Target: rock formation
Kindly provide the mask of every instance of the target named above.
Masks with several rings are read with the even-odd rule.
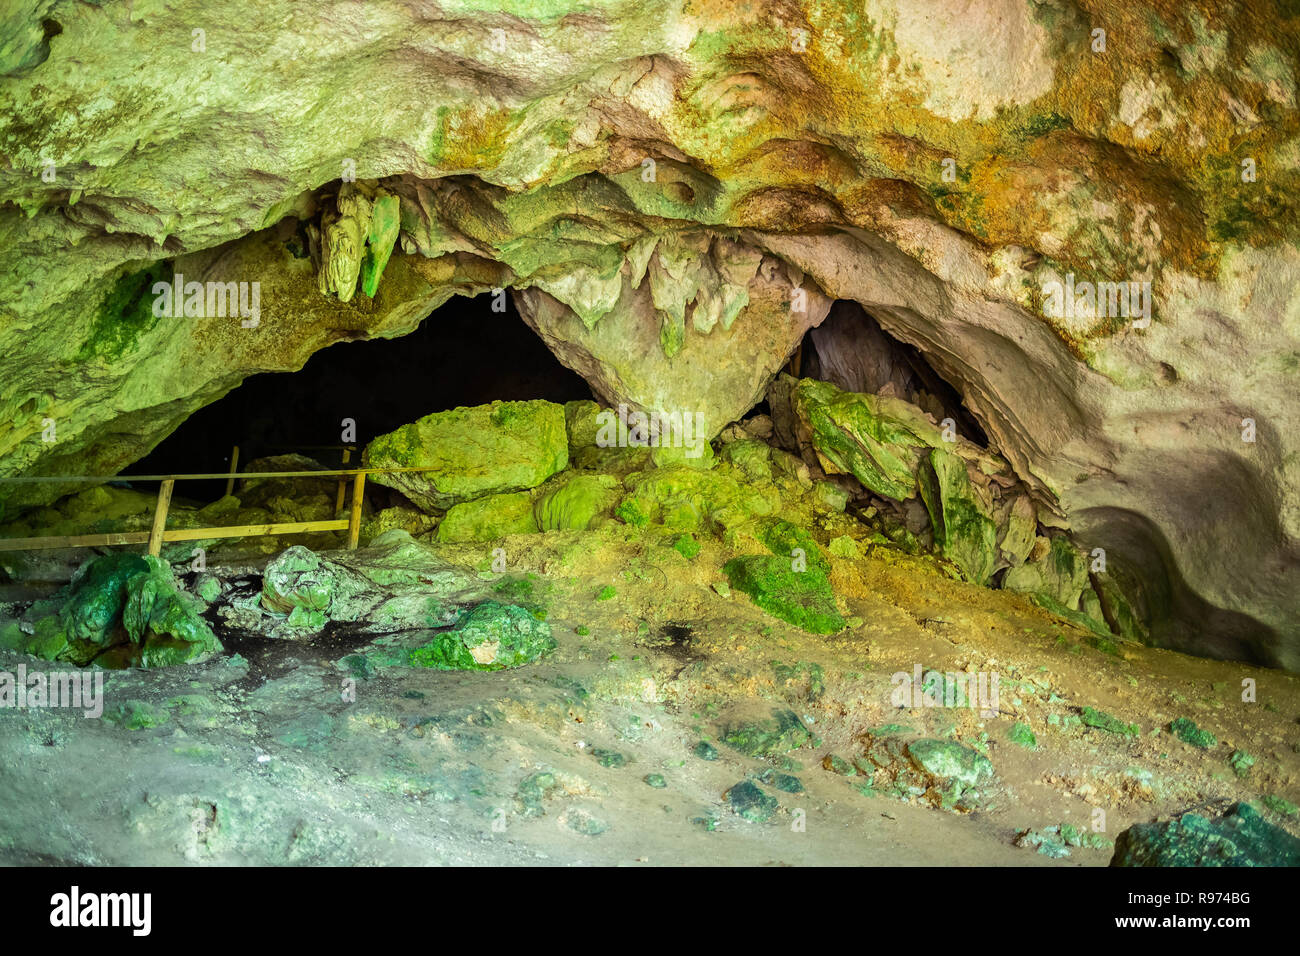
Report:
[[[906,0],[681,4],[447,3],[82,3],[75,0],[21,0],[0,19],[0,244],[0,475],[113,475],[143,455],[193,412],[258,371],[294,369],[332,342],[407,333],[448,296],[509,288],[530,325],[607,403],[703,412],[712,435],[746,411],[835,299],[859,302],[887,334],[916,348],[955,392],[1046,521],[1105,553],[1112,570],[1141,591],[1157,644],[1299,668],[1300,406],[1294,399],[1300,352],[1300,125],[1296,105],[1298,15],[1288,10],[1193,4]],[[5,519],[74,489],[47,483],[0,486]]]

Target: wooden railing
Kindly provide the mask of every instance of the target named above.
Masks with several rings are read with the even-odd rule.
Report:
[[[407,467],[278,472],[240,473],[239,479],[262,479],[312,477],[340,477],[340,487],[335,509],[337,513],[342,510],[347,477],[352,479],[352,498],[348,517],[318,521],[175,529],[166,529],[166,521],[175,481],[196,480],[232,479],[232,472],[176,475],[126,475],[105,477],[83,476],[48,476],[0,478],[0,484],[57,483],[104,483],[112,481],[160,482],[152,526],[149,532],[126,532],[17,538],[0,538],[0,551],[41,550],[64,548],[118,546],[148,544],[148,554],[159,556],[163,543],[192,540],[243,537],[273,536],[330,531],[347,531],[347,548],[354,549],[358,546],[364,486],[367,474],[420,473],[438,470],[430,467]]]

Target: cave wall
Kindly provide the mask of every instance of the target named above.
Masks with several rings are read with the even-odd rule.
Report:
[[[1296,572],[1300,535],[1295,387],[1300,369],[1299,122],[1296,105],[1298,15],[1281,6],[1000,0],[734,3],[542,2],[102,2],[19,0],[0,18],[0,325],[0,475],[112,473],[140,457],[188,415],[256,371],[297,369],[315,349],[350,338],[404,334],[446,297],[507,287],[553,351],[611,401],[707,405],[715,429],[740,412],[836,297],[861,302],[891,335],[922,350],[1057,520],[1135,564],[1157,554],[1183,620],[1160,640],[1195,651],[1226,637],[1290,668],[1300,666]],[[353,177],[398,199],[401,232],[374,296],[322,295],[309,230],[338,219],[341,181]],[[151,283],[179,271],[190,279],[261,283],[261,321],[153,315]],[[1043,286],[1065,278],[1151,282],[1153,315],[1147,328],[1108,317],[1046,315]],[[59,493],[59,486],[3,488],[5,513]],[[1231,615],[1232,628],[1194,627],[1204,605]],[[1242,441],[1243,418],[1256,422],[1255,442]]]

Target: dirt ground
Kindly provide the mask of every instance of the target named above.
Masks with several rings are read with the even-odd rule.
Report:
[[[1100,866],[1110,862],[1109,841],[1130,824],[1273,797],[1267,819],[1300,833],[1286,803],[1300,800],[1300,679],[1278,672],[1129,645],[1112,654],[1018,595],[956,583],[922,561],[880,550],[854,560],[832,557],[832,581],[851,626],[832,637],[809,635],[766,614],[724,583],[720,545],[708,542],[691,561],[672,550],[569,531],[509,538],[507,578],[530,580],[559,646],[537,664],[498,672],[453,672],[400,668],[360,674],[344,660],[372,639],[331,627],[308,641],[280,641],[219,630],[227,655],[193,667],[106,673],[106,713],[145,712],[158,725],[131,729],[126,718],[92,719],[64,710],[0,709],[0,855],[5,863],[111,864],[924,865]],[[995,774],[954,807],[916,780],[905,746],[922,739],[959,742],[989,758]],[[996,714],[965,706],[896,707],[892,676],[922,671],[997,673],[1000,683]],[[806,732],[798,747],[749,757],[722,738],[793,712]],[[1092,836],[1053,857],[1017,835],[1065,824]],[[493,579],[487,546],[443,546],[441,556]],[[1207,750],[1184,742],[1167,729],[1175,718],[1188,718],[1217,739]],[[1135,736],[1086,726],[1079,717],[1086,706],[1138,726]],[[748,781],[765,797],[760,811],[741,815],[737,786]],[[0,651],[0,671],[40,662]],[[1228,760],[1238,750],[1256,759],[1243,777]],[[1254,681],[1254,701],[1242,701],[1245,680]]]

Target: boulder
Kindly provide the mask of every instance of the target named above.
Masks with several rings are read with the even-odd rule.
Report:
[[[399,490],[416,505],[427,510],[441,510],[481,496],[532,489],[568,465],[568,443],[564,406],[539,401],[501,402],[434,413],[371,441],[363,453],[363,467],[426,468],[430,471],[370,475],[370,480]]]
[[[448,510],[439,525],[438,540],[447,543],[460,543],[473,541],[488,542],[498,541],[508,535],[535,533],[539,530],[531,495],[525,492],[492,495],[455,505]]]
[[[1144,866],[1189,867],[1300,866],[1300,840],[1268,822],[1249,804],[1236,803],[1218,818],[1208,818],[1195,813],[1187,813],[1174,820],[1133,825],[1118,835],[1110,865],[1120,867]]]
[[[411,648],[393,648],[374,652],[367,657],[373,665],[420,667],[441,670],[497,670],[516,667],[532,662],[553,650],[556,645],[549,626],[524,608],[494,601],[486,601],[467,610],[450,630],[437,635],[434,639]]]
[[[538,527],[541,531],[562,530],[587,530],[597,518],[610,515],[623,496],[623,486],[614,476],[600,474],[575,474],[559,481],[554,487],[543,490],[534,507]]]

